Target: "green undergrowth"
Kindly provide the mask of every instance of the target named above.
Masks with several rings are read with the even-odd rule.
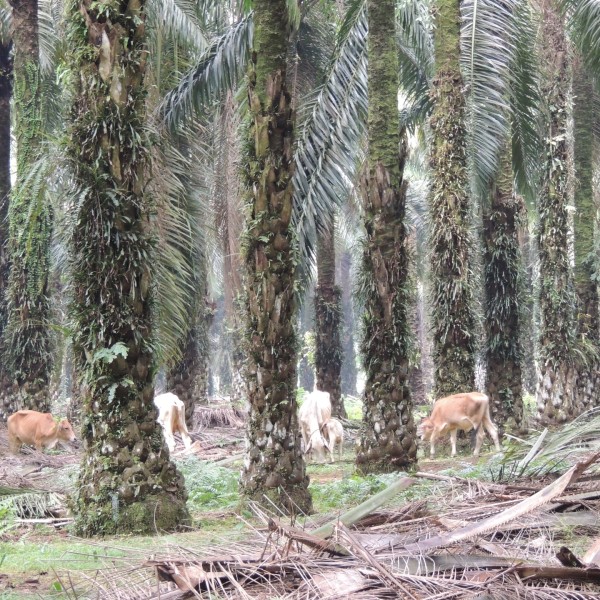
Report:
[[[199,518],[205,510],[232,510],[240,506],[239,485],[239,474],[237,470],[221,467],[209,462],[200,460],[194,456],[189,456],[178,461],[177,466],[184,476],[188,493],[188,508],[195,519]]]

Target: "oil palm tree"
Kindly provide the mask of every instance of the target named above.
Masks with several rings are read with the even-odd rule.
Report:
[[[565,422],[575,415],[574,397],[575,381],[574,350],[575,336],[575,301],[568,249],[568,161],[569,149],[568,126],[568,97],[570,92],[572,72],[564,19],[557,1],[547,0],[541,4],[541,55],[543,96],[546,102],[545,129],[545,160],[541,192],[538,203],[539,222],[538,243],[540,262],[540,309],[539,370],[536,394],[538,416],[542,422]]]
[[[246,300],[248,359],[246,379],[250,411],[247,433],[250,448],[242,471],[241,484],[244,496],[263,503],[265,496],[287,511],[310,511],[312,507],[297,421],[295,391],[296,375],[294,234],[291,225],[293,206],[292,178],[294,161],[293,148],[294,135],[291,98],[286,77],[290,22],[286,2],[282,0],[256,0],[254,4],[254,30],[252,59],[249,63],[248,86],[248,101],[251,123],[248,147],[248,180],[250,192],[250,210],[245,238]]]
[[[31,177],[33,166],[40,157],[43,130],[42,117],[40,53],[37,0],[14,0],[11,4],[13,57],[13,91],[15,118],[17,180],[11,194],[8,210],[9,231],[8,256],[10,271],[6,294],[7,318],[3,334],[4,366],[7,375],[0,384],[0,410],[4,415],[19,408],[46,410],[49,405],[48,387],[52,362],[48,296],[49,252],[52,220],[50,208],[41,200],[38,188],[39,180]]]
[[[460,48],[461,0],[437,0],[435,4],[435,75],[431,88],[433,108],[430,120],[431,136],[431,160],[432,180],[430,196],[430,212],[431,232],[430,236],[432,288],[431,293],[435,375],[435,395],[439,397],[465,390],[472,390],[474,385],[475,347],[475,327],[472,272],[471,207],[469,200],[469,183],[467,161],[467,132],[464,82],[460,67]]]
[[[405,469],[416,463],[416,442],[408,377],[409,373],[409,326],[408,253],[405,218],[406,188],[404,169],[407,152],[406,130],[401,126],[397,102],[399,65],[397,56],[396,31],[395,4],[393,0],[367,2],[368,20],[368,79],[369,83],[368,158],[364,183],[364,219],[366,234],[363,264],[364,325],[365,330],[362,345],[366,374],[363,414],[363,429],[357,457],[357,467],[363,473]]]
[[[12,75],[13,66],[12,61],[12,37],[10,33],[10,13],[8,8],[0,3],[0,349],[2,336],[6,321],[5,296],[8,283],[9,267],[7,253],[8,228],[7,223],[9,200],[11,189],[10,156],[11,138],[10,125],[11,119]]]
[[[75,88],[70,118],[68,151],[77,190],[71,211],[74,218],[70,257],[73,274],[74,355],[87,386],[82,436],[87,444],[75,500],[76,530],[83,535],[176,529],[188,520],[183,478],[170,461],[152,402],[155,355],[153,333],[153,262],[155,238],[151,225],[152,203],[145,188],[150,153],[145,124],[146,89],[144,83],[146,64],[144,21],[145,2],[113,5],[109,7],[84,6],[74,0],[68,6],[68,42],[72,50],[70,66]]]

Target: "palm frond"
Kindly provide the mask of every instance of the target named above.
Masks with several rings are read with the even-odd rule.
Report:
[[[350,3],[338,35],[338,41],[327,79],[308,106],[309,115],[306,119],[298,137],[294,183],[295,202],[293,220],[295,229],[299,232],[302,255],[306,261],[313,261],[314,254],[311,241],[317,228],[322,225],[321,216],[329,214],[346,198],[354,182],[360,141],[365,132],[368,100],[366,60],[366,46],[367,24],[364,0],[355,0]]]
[[[461,33],[461,66],[468,89],[468,104],[469,155],[472,167],[474,189],[479,197],[484,197],[496,173],[500,154],[510,135],[511,65],[516,49],[516,35],[515,16],[518,0],[507,0],[500,2],[493,0],[467,0],[461,3],[463,22]]]
[[[431,101],[429,93],[430,82],[433,72],[434,58],[431,14],[429,0],[402,0],[398,8],[398,29],[400,72],[400,88],[406,99],[407,106],[401,112],[402,121],[406,127],[412,130],[419,123],[426,119],[431,109]]]
[[[60,17],[57,19],[57,6],[58,2],[55,0],[39,0],[38,7],[38,33],[40,50],[39,54],[42,73],[47,76],[54,72],[57,62],[57,58],[59,54],[59,47],[61,43],[61,37],[58,28],[61,22]]]
[[[600,74],[600,3],[596,0],[559,0],[559,4],[567,18],[567,24],[571,38],[583,57],[584,63],[594,77],[598,78]]]
[[[536,37],[536,27],[528,1],[520,0],[516,9],[515,20],[516,35],[514,56],[510,68],[512,76],[511,122],[513,169],[517,189],[531,206],[535,203],[536,190],[540,177],[542,140],[540,119],[541,115],[540,102],[539,72],[534,45]]]
[[[0,0],[0,44],[7,46],[12,40],[11,26],[12,20],[12,11],[5,0]]]
[[[198,64],[185,75],[178,86],[166,96],[159,109],[160,113],[171,128],[175,128],[179,122],[193,117],[194,113],[201,113],[203,108],[213,102],[226,90],[235,88],[239,79],[243,76],[252,43],[253,24],[251,15],[248,15],[237,24],[231,27],[225,34],[214,41],[202,56]]]
[[[193,0],[152,0],[147,3],[149,38],[151,49],[156,49],[158,38],[168,39],[197,54],[203,52],[208,45],[209,41],[202,29],[198,16],[199,3]]]
[[[185,140],[175,138],[163,131],[160,135],[161,143],[156,145],[153,157],[153,169],[154,177],[151,183],[151,190],[157,200],[158,216],[158,259],[155,265],[157,288],[158,353],[160,362],[170,364],[180,358],[181,340],[185,339],[190,328],[195,325],[189,317],[195,313],[199,295],[205,286],[198,279],[196,267],[198,263],[198,253],[204,246],[204,232],[202,226],[202,215],[206,215],[207,207],[203,200],[205,196],[193,175],[198,155],[191,152]]]

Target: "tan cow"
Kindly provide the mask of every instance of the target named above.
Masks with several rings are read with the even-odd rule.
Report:
[[[164,393],[154,397],[154,403],[159,412],[157,422],[162,426],[164,438],[171,453],[175,450],[176,443],[174,433],[180,433],[184,444],[187,450],[191,447],[192,441],[187,428],[185,420],[185,405],[174,393]]]
[[[323,425],[321,429],[323,437],[326,442],[326,446],[329,451],[331,462],[334,463],[334,453],[336,445],[339,445],[338,451],[339,453],[339,460],[341,460],[343,447],[344,433],[343,427],[340,421],[334,418],[329,418]]]
[[[299,410],[298,419],[304,445],[304,452],[306,456],[311,454],[316,458],[321,456],[324,461],[327,444],[321,432],[321,428],[326,421],[331,417],[331,404],[329,392],[314,390],[308,394]]]
[[[484,393],[473,392],[452,395],[438,400],[435,402],[431,415],[421,421],[418,430],[421,440],[430,440],[430,457],[434,457],[436,439],[445,433],[450,432],[452,451],[452,456],[456,456],[456,439],[458,430],[469,431],[476,428],[476,441],[474,455],[478,456],[486,430],[492,438],[497,451],[501,450],[499,442],[497,428],[491,420],[489,409],[489,399]]]
[[[11,452],[17,454],[23,444],[34,445],[39,452],[45,448],[51,449],[60,441],[73,442],[76,436],[71,425],[66,418],[56,422],[51,413],[43,413],[31,410],[21,410],[9,416],[7,421],[9,448]]]

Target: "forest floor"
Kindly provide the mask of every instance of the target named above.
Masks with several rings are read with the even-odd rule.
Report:
[[[168,571],[177,568],[179,557],[188,565],[201,558],[205,561],[224,554],[261,555],[267,542],[276,546],[275,554],[282,559],[282,544],[295,538],[288,519],[276,519],[281,526],[273,539],[267,533],[269,515],[240,505],[237,484],[244,438],[242,416],[232,411],[199,409],[191,436],[196,440],[191,452],[179,450],[172,456],[185,476],[194,526],[187,532],[154,536],[125,536],[99,540],[77,539],[69,533],[70,520],[65,510],[66,496],[74,489],[82,449],[73,447],[42,453],[27,449],[16,457],[8,453],[5,427],[0,426],[0,600],[15,600],[25,598],[183,598]],[[450,459],[448,445],[440,445],[438,460],[420,459],[418,474],[412,474],[411,485],[371,511],[366,521],[359,521],[351,531],[371,537],[374,531],[407,538],[401,543],[437,535],[480,520],[495,510],[520,503],[535,491],[551,484],[581,456],[576,453],[544,469],[516,471],[491,452],[476,459],[465,446],[458,457]],[[528,520],[518,520],[519,535],[509,528],[501,539],[498,527],[486,539],[485,554],[496,558],[486,568],[496,568],[488,578],[510,569],[499,557],[519,555],[524,562],[547,566],[561,546],[567,546],[576,556],[583,556],[595,539],[600,539],[600,473],[596,465],[587,470],[584,487],[573,489],[586,499],[552,506],[554,511],[578,511],[577,518],[560,522],[536,507],[528,509],[534,524],[541,519],[545,524],[528,529]],[[354,430],[348,428],[342,462],[308,465],[315,514],[295,523],[308,533],[385,489],[400,477],[396,474],[361,477],[354,472]],[[379,573],[367,587],[383,586],[371,595],[356,595],[356,578],[374,567],[356,563],[358,555],[351,551],[353,563],[345,552],[338,557],[347,573],[353,573],[354,583],[339,582],[338,591],[347,585],[349,597],[402,597],[429,598],[428,594],[392,594],[397,581]],[[244,591],[232,580],[225,585],[217,577],[220,592],[211,598],[348,597],[343,595],[328,596],[322,589],[307,595],[291,596],[282,582],[269,581],[269,588]],[[299,545],[294,558],[300,564],[309,560],[319,572],[327,569],[331,556],[322,564],[314,564],[314,539]],[[155,574],[159,571],[172,582],[158,585]],[[364,544],[364,548],[378,557],[383,551]],[[573,581],[560,582],[561,589],[572,589]],[[468,597],[468,590],[460,588],[456,598]],[[402,531],[399,521],[418,529]],[[600,597],[600,586],[596,586],[597,596],[581,595],[572,598]],[[576,584],[581,591],[594,584]],[[357,543],[346,540],[345,549]],[[381,555],[382,564],[387,564],[388,556]],[[467,554],[465,547],[460,547],[459,555]]]

